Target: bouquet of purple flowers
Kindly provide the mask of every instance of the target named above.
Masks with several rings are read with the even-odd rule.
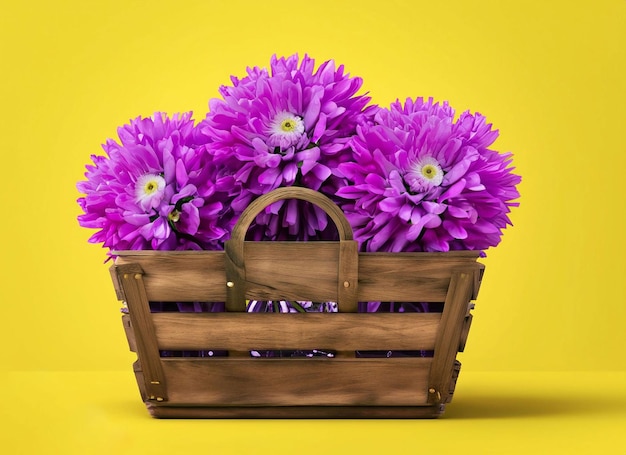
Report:
[[[84,195],[77,200],[84,213],[77,218],[81,226],[98,229],[89,242],[102,243],[112,256],[116,250],[222,250],[239,215],[257,197],[279,187],[302,186],[324,193],[344,211],[362,251],[409,252],[443,252],[453,250],[483,250],[499,244],[503,229],[511,223],[508,214],[512,206],[517,206],[519,176],[513,173],[510,154],[490,149],[498,134],[480,113],[463,112],[457,119],[449,103],[420,98],[394,102],[387,108],[370,104],[370,97],[359,93],[363,79],[347,74],[331,60],[316,67],[313,58],[293,56],[286,58],[272,57],[269,68],[248,68],[245,78],[231,77],[232,85],[219,88],[220,97],[210,100],[207,116],[196,124],[190,112],[171,116],[159,112],[148,118],[136,118],[118,129],[119,140],[109,139],[103,146],[106,156],[92,156],[93,163],[77,186]],[[323,211],[305,202],[292,200],[275,203],[258,216],[247,236],[255,240],[333,240],[338,233]],[[250,311],[333,311],[333,302],[253,302]],[[427,311],[423,304],[402,304],[367,302],[362,310]],[[220,305],[180,304],[178,311],[220,311]]]

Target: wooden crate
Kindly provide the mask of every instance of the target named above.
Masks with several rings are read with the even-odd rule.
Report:
[[[470,313],[481,283],[484,266],[476,261],[479,252],[419,253],[359,253],[350,227],[342,212],[322,194],[299,188],[283,188],[256,199],[241,216],[224,251],[180,252],[120,251],[111,270],[118,298],[126,302],[129,312],[122,317],[131,350],[138,354],[134,369],[143,401],[155,418],[429,418],[440,416],[452,396],[460,367],[455,355],[464,348],[472,317]],[[337,226],[341,240],[337,242],[244,242],[247,229],[261,209],[275,201],[292,198],[307,200],[323,208]],[[246,313],[246,299],[332,301],[338,302],[339,313]],[[442,313],[357,313],[357,301],[443,302]],[[226,302],[226,313],[150,313],[151,302],[182,301]],[[334,358],[252,358],[250,350],[328,349],[336,351]],[[433,357],[373,358],[356,357],[355,350],[419,350],[434,351]],[[160,357],[160,350],[228,350],[228,357]]]

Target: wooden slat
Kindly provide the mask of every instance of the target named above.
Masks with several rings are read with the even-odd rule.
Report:
[[[337,295],[339,260],[339,242],[245,242],[245,264],[246,298],[261,300],[309,300],[321,302],[326,301],[337,301]]]
[[[359,301],[412,301],[441,302],[445,301],[452,273],[460,268],[479,267],[475,261],[478,256],[478,252],[451,252],[449,253],[360,253],[359,258]]]
[[[452,272],[462,266],[483,267],[476,262],[478,252],[451,252],[447,253],[360,253],[358,271],[358,301],[444,301]],[[224,252],[209,251],[195,252],[123,251],[117,253],[116,265],[136,263],[145,271],[144,279],[148,299],[152,301],[226,301],[226,276],[224,268]],[[252,253],[251,260],[258,264],[247,264],[249,280],[260,283],[259,274],[264,276],[286,274],[301,277],[307,270],[295,271],[283,255],[279,262],[271,251],[279,242],[258,242],[257,251]],[[336,295],[336,268],[333,263],[326,268],[322,267],[317,271],[319,278],[313,279],[313,274],[306,275],[299,284],[310,287],[318,282],[321,290],[315,291],[325,296]],[[336,260],[332,249],[316,253],[317,262]],[[267,259],[265,264],[258,262],[261,256]],[[313,250],[318,242],[309,242]],[[309,257],[305,251],[302,255],[305,259]],[[294,280],[285,277],[288,283]],[[479,282],[475,283],[475,294]]]
[[[148,408],[151,415],[156,418],[216,418],[220,419],[229,418],[236,418],[257,419],[261,418],[278,419],[381,419],[385,418],[396,419],[437,418],[444,412],[444,405],[436,406],[257,406],[253,407],[233,406],[172,406],[149,403]]]
[[[194,359],[171,359],[162,361],[168,385],[169,405],[273,406],[300,405],[332,406],[355,405],[418,406],[427,404],[427,380],[432,358],[391,359]]]
[[[218,301],[222,302],[226,300],[226,277],[224,269],[224,253],[220,251],[185,252],[131,251],[117,252],[116,265],[122,265],[132,263],[138,264],[144,272],[144,281],[147,296],[150,301]]]
[[[165,350],[189,350],[218,349],[247,351],[252,350],[295,349],[376,350],[433,350],[441,313],[374,313],[360,314],[338,313],[281,314],[262,313],[154,313],[153,318],[159,348]]]

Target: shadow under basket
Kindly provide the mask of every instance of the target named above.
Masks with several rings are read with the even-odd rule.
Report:
[[[476,261],[480,252],[464,251],[441,253],[359,253],[349,225],[342,212],[325,195],[301,188],[281,188],[258,198],[244,211],[223,251],[117,251],[111,271],[118,299],[127,303],[128,311],[122,318],[131,350],[137,354],[134,370],[142,398],[152,416],[160,418],[432,418],[440,416],[452,398],[460,367],[455,355],[464,349],[472,318],[471,313],[485,267]],[[309,201],[323,209],[337,226],[339,242],[245,242],[246,231],[259,212],[275,201],[294,198]],[[337,313],[247,313],[247,300],[337,301]],[[370,301],[399,302],[443,302],[443,311],[434,313],[357,313],[358,302]],[[175,312],[151,313],[150,302],[225,302],[226,312],[182,313]],[[334,356],[253,358],[250,351],[293,350],[331,350]],[[359,357],[356,351],[432,351],[432,357]],[[162,357],[162,351],[210,351],[226,353],[215,357]]]

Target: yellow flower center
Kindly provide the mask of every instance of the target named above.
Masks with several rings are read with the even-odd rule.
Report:
[[[145,194],[150,194],[154,192],[158,189],[158,183],[154,180],[150,181],[149,181],[145,184],[144,189]]]
[[[271,122],[268,129],[268,144],[272,147],[279,147],[284,150],[296,144],[305,133],[304,123],[302,118],[292,113],[283,111],[278,113]]]
[[[281,125],[281,129],[285,132],[290,132],[295,130],[297,126],[297,123],[292,119],[286,119],[282,121]]]
[[[166,182],[162,176],[157,174],[146,174],[140,177],[139,177],[135,185],[135,192],[136,200],[140,207],[146,211],[150,211],[158,206],[161,202],[164,196],[164,190],[166,186]]]
[[[437,177],[438,171],[438,170],[434,165],[430,164],[427,164],[422,167],[421,172],[424,177],[430,180],[431,180]]]
[[[443,181],[444,173],[438,161],[433,157],[429,156],[425,156],[410,165],[404,176],[404,180],[412,192],[422,192],[434,187],[440,186]]]
[[[180,213],[179,211],[174,209],[169,213],[168,218],[171,221],[175,223],[179,221],[180,217]]]

